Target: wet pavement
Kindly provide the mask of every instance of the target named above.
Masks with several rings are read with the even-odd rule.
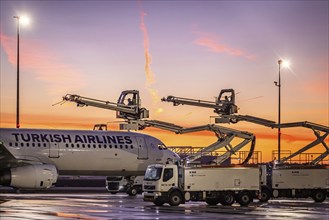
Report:
[[[172,207],[166,204],[162,207],[158,207],[148,202],[144,202],[141,195],[135,197],[131,197],[125,194],[117,194],[113,195],[106,192],[73,192],[68,191],[36,193],[0,193],[0,220],[15,219],[98,219],[182,219],[281,219],[322,219],[329,220],[329,199],[322,203],[315,203],[310,199],[301,199],[297,200],[289,199],[271,200],[267,203],[261,203],[256,200],[247,207],[240,207],[239,205],[227,206],[209,206],[202,202],[190,202],[176,207]]]

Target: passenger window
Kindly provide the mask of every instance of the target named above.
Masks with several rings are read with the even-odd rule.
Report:
[[[173,170],[174,169],[170,168],[171,169],[167,168],[164,170],[163,181],[165,182],[169,180],[173,177]]]

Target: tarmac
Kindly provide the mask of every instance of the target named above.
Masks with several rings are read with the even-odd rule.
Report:
[[[221,206],[223,205],[210,206],[203,202],[190,202],[176,207],[172,207],[167,204],[160,207],[156,206],[152,203],[144,202],[142,195],[131,197],[124,193],[119,193],[114,195],[110,194],[103,188],[75,188],[62,187],[49,190],[37,191],[26,191],[16,192],[10,189],[0,189],[0,220],[25,219],[100,219],[197,219],[297,219],[306,219],[329,220],[329,198],[322,203],[316,203],[311,199],[274,199],[266,203],[262,203],[255,199],[248,207],[242,207],[237,204],[230,206]]]

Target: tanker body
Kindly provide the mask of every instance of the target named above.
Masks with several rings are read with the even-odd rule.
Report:
[[[316,202],[323,202],[329,194],[329,171],[328,167],[317,166],[299,165],[295,166],[290,164],[288,167],[271,167],[266,165],[262,165],[261,168],[262,169],[261,180],[262,187],[260,198],[261,201],[265,202],[272,198],[286,197],[287,198],[306,198],[310,197]]]
[[[165,203],[169,203],[172,207],[190,201],[204,201],[210,205],[215,205],[219,203],[223,205],[232,205],[235,201],[243,206],[247,206],[260,191],[260,171],[258,167],[208,167],[184,167],[173,164],[157,164],[148,166],[144,178],[143,190],[144,192],[144,201],[150,201],[157,205],[162,205]]]

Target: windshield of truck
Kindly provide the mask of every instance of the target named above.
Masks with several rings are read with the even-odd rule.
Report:
[[[162,167],[148,167],[145,173],[144,180],[159,180],[161,177],[162,171]]]

